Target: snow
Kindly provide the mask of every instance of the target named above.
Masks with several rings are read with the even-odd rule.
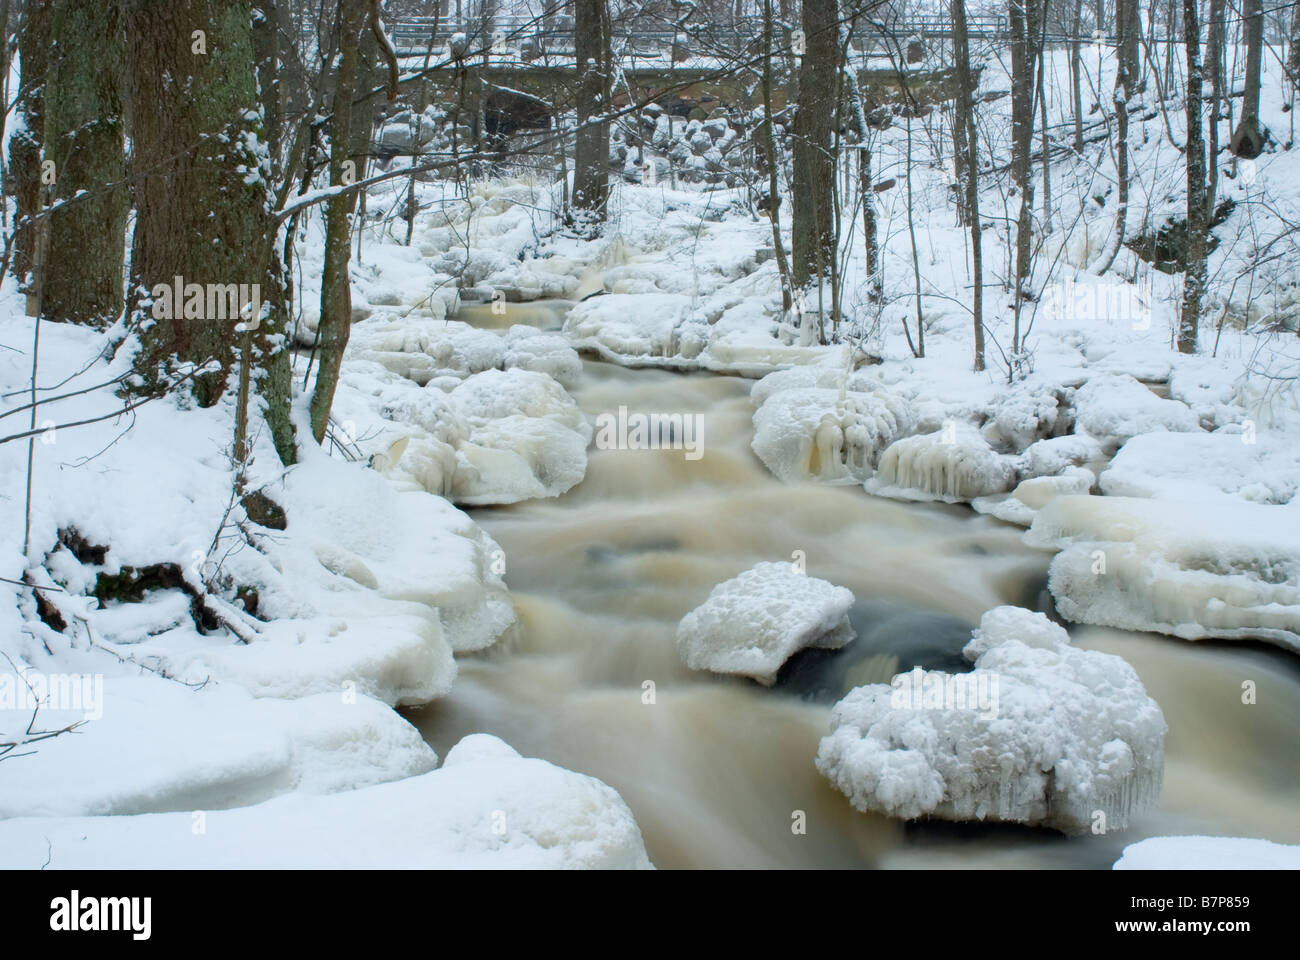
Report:
[[[346,698],[337,692],[293,700],[255,698],[231,684],[214,685],[198,690],[148,677],[110,677],[103,681],[103,717],[87,722],[73,734],[52,738],[31,756],[13,760],[15,777],[0,777],[0,818],[122,815],[251,805],[292,790],[321,795],[424,774],[436,766],[437,756],[413,727],[383,703],[364,696]],[[61,726],[78,718],[65,712],[41,710],[43,726]]]
[[[787,483],[812,478],[831,481],[861,481],[870,476],[882,451],[896,438],[911,430],[914,416],[907,401],[882,389],[870,393],[815,387],[798,387],[771,392],[755,413],[752,449],[774,475]]]
[[[1223,870],[1228,869],[1291,870],[1300,869],[1300,846],[1278,844],[1262,839],[1201,836],[1170,836],[1149,838],[1125,847],[1121,857],[1112,867],[1116,870]]]
[[[1099,478],[1102,491],[1111,496],[1144,497],[1207,503],[1248,501],[1265,504],[1284,504],[1293,500],[1300,485],[1300,446],[1277,436],[1222,432],[1209,434],[1154,433],[1138,435],[1126,442]]]
[[[1106,830],[1125,828],[1133,812],[1155,802],[1162,778],[1165,723],[1159,706],[1148,696],[1132,667],[1116,656],[1071,647],[1067,633],[1041,614],[1006,606],[986,612],[964,653],[975,664],[971,673],[954,675],[919,669],[895,676],[890,683],[856,687],[833,708],[829,735],[821,740],[816,766],[861,812],[877,812],[904,819],[995,820],[1046,826],[1068,834],[1086,834],[1103,813]]]
[[[1077,429],[1093,437],[1112,452],[1132,437],[1155,429],[1179,432],[1192,432],[1200,429],[1199,420],[1186,405],[1178,401],[1160,398],[1133,377],[1121,374],[1092,378],[1076,391],[1074,399]]]
[[[1061,615],[1072,621],[1131,629],[1156,631],[1187,639],[1263,639],[1300,651],[1300,505],[1267,505],[1220,499],[1209,510],[1204,503],[1133,498],[1065,496],[1052,501],[1038,513],[1027,536],[1032,543],[1061,549],[1049,567],[1049,587]]]
[[[798,571],[792,563],[764,562],[714,587],[705,602],[682,618],[676,632],[678,650],[685,664],[692,669],[751,677],[767,687],[773,684],[782,665],[797,651],[809,647],[840,649],[855,637],[847,616],[855,600],[851,591]]]
[[[649,868],[641,835],[629,810],[613,790],[601,782],[536,759],[524,758],[496,738],[473,734],[451,749],[442,768],[401,780],[328,795],[295,793],[236,809],[158,813],[140,816],[15,818],[0,822],[0,844],[8,866],[39,867],[48,859],[52,868],[203,869],[241,868],[364,869],[493,868]]]

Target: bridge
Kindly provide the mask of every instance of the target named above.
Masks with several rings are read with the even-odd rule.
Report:
[[[512,55],[522,62],[574,56],[574,17],[561,15],[550,17],[497,16],[488,22],[450,17],[409,17],[392,21],[387,27],[400,56],[447,55],[458,47],[468,57]],[[746,53],[763,30],[759,18],[733,18],[730,22],[674,24],[644,15],[612,25],[615,54],[645,56],[716,56]],[[910,39],[952,39],[952,21],[945,17],[923,17],[892,26],[878,22],[856,24],[851,35],[851,44],[858,52],[879,51],[883,54],[905,48]],[[966,23],[970,39],[1007,40],[1011,36],[1006,16],[971,16]],[[1063,42],[1069,38],[1052,36],[1049,42]]]

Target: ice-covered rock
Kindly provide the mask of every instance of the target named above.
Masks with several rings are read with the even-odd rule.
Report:
[[[1022,478],[1063,475],[1071,467],[1085,466],[1104,460],[1104,454],[1099,442],[1085,434],[1076,434],[1049,438],[1038,441],[1025,448],[1021,456],[1020,471]]]
[[[576,403],[550,374],[513,367],[486,369],[463,378],[437,377],[423,387],[372,362],[357,360],[345,366],[335,402],[335,417],[358,438],[357,445],[371,454],[371,464],[389,476],[465,505],[501,504],[560,495],[584,479],[592,430]]]
[[[625,359],[637,362],[672,360],[679,357],[689,360],[697,357],[708,341],[707,326],[693,314],[691,297],[680,294],[646,290],[615,293],[590,299],[576,305],[566,318],[564,328],[575,346],[595,350],[613,359]]]
[[[986,427],[986,438],[994,442],[1000,441],[1018,452],[1055,432],[1063,416],[1056,389],[1048,384],[1020,382],[1015,387],[998,397],[990,422]]]
[[[1172,432],[1193,432],[1201,430],[1198,418],[1186,405],[1178,401],[1160,398],[1135,378],[1123,374],[1093,377],[1077,390],[1074,399],[1076,431],[1086,433],[1100,442],[1108,451],[1112,451],[1136,435],[1161,430]]]
[[[473,734],[452,748],[442,768],[394,782],[326,795],[295,793],[251,806],[205,812],[205,831],[193,831],[191,811],[134,816],[19,818],[0,821],[0,843],[7,865],[81,869],[372,868],[650,868],[639,828],[620,795],[601,781],[534,759],[523,758],[496,738]]]
[[[1282,504],[1291,501],[1300,487],[1300,444],[1284,442],[1284,436],[1266,433],[1159,433],[1137,435],[1124,444],[1099,479],[1102,491],[1113,496],[1151,497],[1188,501],[1244,500],[1267,504]]]
[[[1000,607],[986,613],[964,652],[975,664],[970,674],[949,674],[919,669],[893,677],[891,683],[857,687],[833,708],[830,734],[822,739],[815,764],[862,812],[879,812],[906,819],[995,820],[1047,826],[1072,835],[1086,832],[1104,816],[1106,830],[1125,827],[1132,812],[1156,800],[1163,774],[1164,717],[1131,667],[1117,656],[1073,648],[1065,631],[1042,615],[1014,607]]]
[[[542,332],[532,326],[516,325],[503,332],[478,329],[458,321],[435,320],[416,316],[395,317],[385,314],[354,325],[348,347],[348,359],[375,362],[396,374],[423,386],[438,377],[452,376],[461,379],[486,370],[516,368],[549,374],[566,386],[575,385],[581,374],[581,360],[562,334]]]
[[[861,481],[870,476],[883,450],[913,428],[914,417],[909,403],[897,395],[881,390],[869,393],[849,392],[819,387],[805,387],[774,391],[754,414],[753,451],[774,475],[787,483],[809,479]]]
[[[1260,839],[1228,837],[1192,836],[1150,837],[1125,847],[1122,856],[1113,865],[1114,870],[1221,870],[1244,869],[1273,870],[1300,870],[1300,845],[1284,845]]]
[[[876,474],[865,482],[865,490],[877,495],[919,500],[966,501],[1009,491],[1015,484],[1017,475],[1015,458],[995,452],[977,429],[965,424],[952,423],[939,431],[911,436],[895,441],[881,454]]]
[[[1117,497],[1063,497],[1054,499],[1040,511],[1026,537],[1031,543],[1062,548],[1049,567],[1049,587],[1061,615],[1075,622],[1165,633],[1184,638],[1264,639],[1300,651],[1300,505],[1264,505],[1222,500],[1209,509],[1203,503]]]
[[[769,687],[788,658],[805,647],[839,649],[855,637],[847,616],[855,600],[851,591],[797,571],[791,563],[763,562],[734,578],[714,587],[707,600],[680,620],[676,634],[679,653],[688,668],[748,676]]]

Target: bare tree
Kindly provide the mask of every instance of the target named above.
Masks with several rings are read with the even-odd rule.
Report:
[[[321,301],[318,334],[320,356],[316,383],[311,402],[311,428],[317,443],[323,441],[349,335],[352,315],[349,269],[352,214],[357,200],[357,191],[346,191],[333,196],[326,204],[325,258],[322,273]],[[367,0],[338,0],[337,26],[339,55],[330,128],[331,150],[329,164],[330,184],[336,188],[358,180],[357,160],[353,155],[353,100],[357,97],[361,40],[367,17]]]
[[[578,75],[577,120],[574,161],[574,177],[572,222],[583,230],[594,232],[605,219],[609,193],[609,146],[612,73],[611,26],[607,0],[575,0],[575,51]]]
[[[1208,219],[1205,203],[1205,162],[1201,112],[1202,106],[1203,69],[1201,60],[1198,0],[1183,0],[1183,20],[1187,67],[1185,104],[1187,133],[1185,153],[1187,185],[1188,250],[1179,323],[1176,340],[1178,351],[1185,353],[1195,353],[1199,319],[1206,279],[1206,263],[1208,239]]]
[[[950,6],[953,25],[954,60],[957,86],[955,126],[961,129],[965,155],[957,165],[964,207],[964,218],[969,227],[971,243],[972,277],[972,300],[974,347],[974,370],[981,371],[985,368],[984,335],[982,316],[982,232],[980,220],[978,190],[978,144],[974,119],[975,80],[970,68],[968,35],[964,0],[951,0]]]
[[[1020,204],[1016,227],[1013,308],[1014,313],[1012,351],[1013,359],[1021,353],[1021,316],[1023,304],[1030,295],[1029,286],[1032,274],[1032,217],[1034,184],[1031,175],[1031,155],[1036,97],[1037,62],[1042,53],[1043,0],[1009,0],[1008,5],[1011,58],[1011,136],[1012,144],[1011,175],[1019,196]]]

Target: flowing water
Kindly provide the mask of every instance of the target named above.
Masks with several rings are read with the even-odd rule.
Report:
[[[599,778],[617,789],[635,813],[652,860],[658,867],[1110,866],[1125,844],[1149,835],[1204,833],[1300,842],[1297,808],[1300,757],[1293,740],[1300,721],[1300,664],[1280,651],[1249,645],[1212,645],[1092,628],[1071,629],[1076,644],[1122,655],[1135,667],[1169,723],[1165,784],[1159,809],[1138,815],[1129,831],[1075,839],[1015,825],[904,823],[858,812],[813,767],[834,701],[858,683],[880,682],[913,665],[951,669],[982,612],[1004,602],[1046,610],[1045,573],[1051,554],[1022,545],[1020,530],[958,507],[898,503],[868,496],[858,486],[784,485],[771,476],[748,448],[752,433],[748,380],[705,374],[686,375],[588,362],[575,398],[591,416],[618,411],[702,414],[704,456],[689,461],[682,450],[591,450],[587,479],[562,498],[470,511],[504,548],[519,618],[517,629],[484,654],[460,658],[460,676],[449,698],[407,713],[441,754],[468,732],[490,732],[523,752]],[[850,588],[859,601],[851,614],[859,639],[837,654],[811,650],[790,661],[774,688],[686,670],[673,642],[676,623],[718,583],[761,561],[802,559],[809,573]],[[1242,681],[1257,683],[1257,705],[1241,704]],[[807,832],[794,832],[799,811]]]

